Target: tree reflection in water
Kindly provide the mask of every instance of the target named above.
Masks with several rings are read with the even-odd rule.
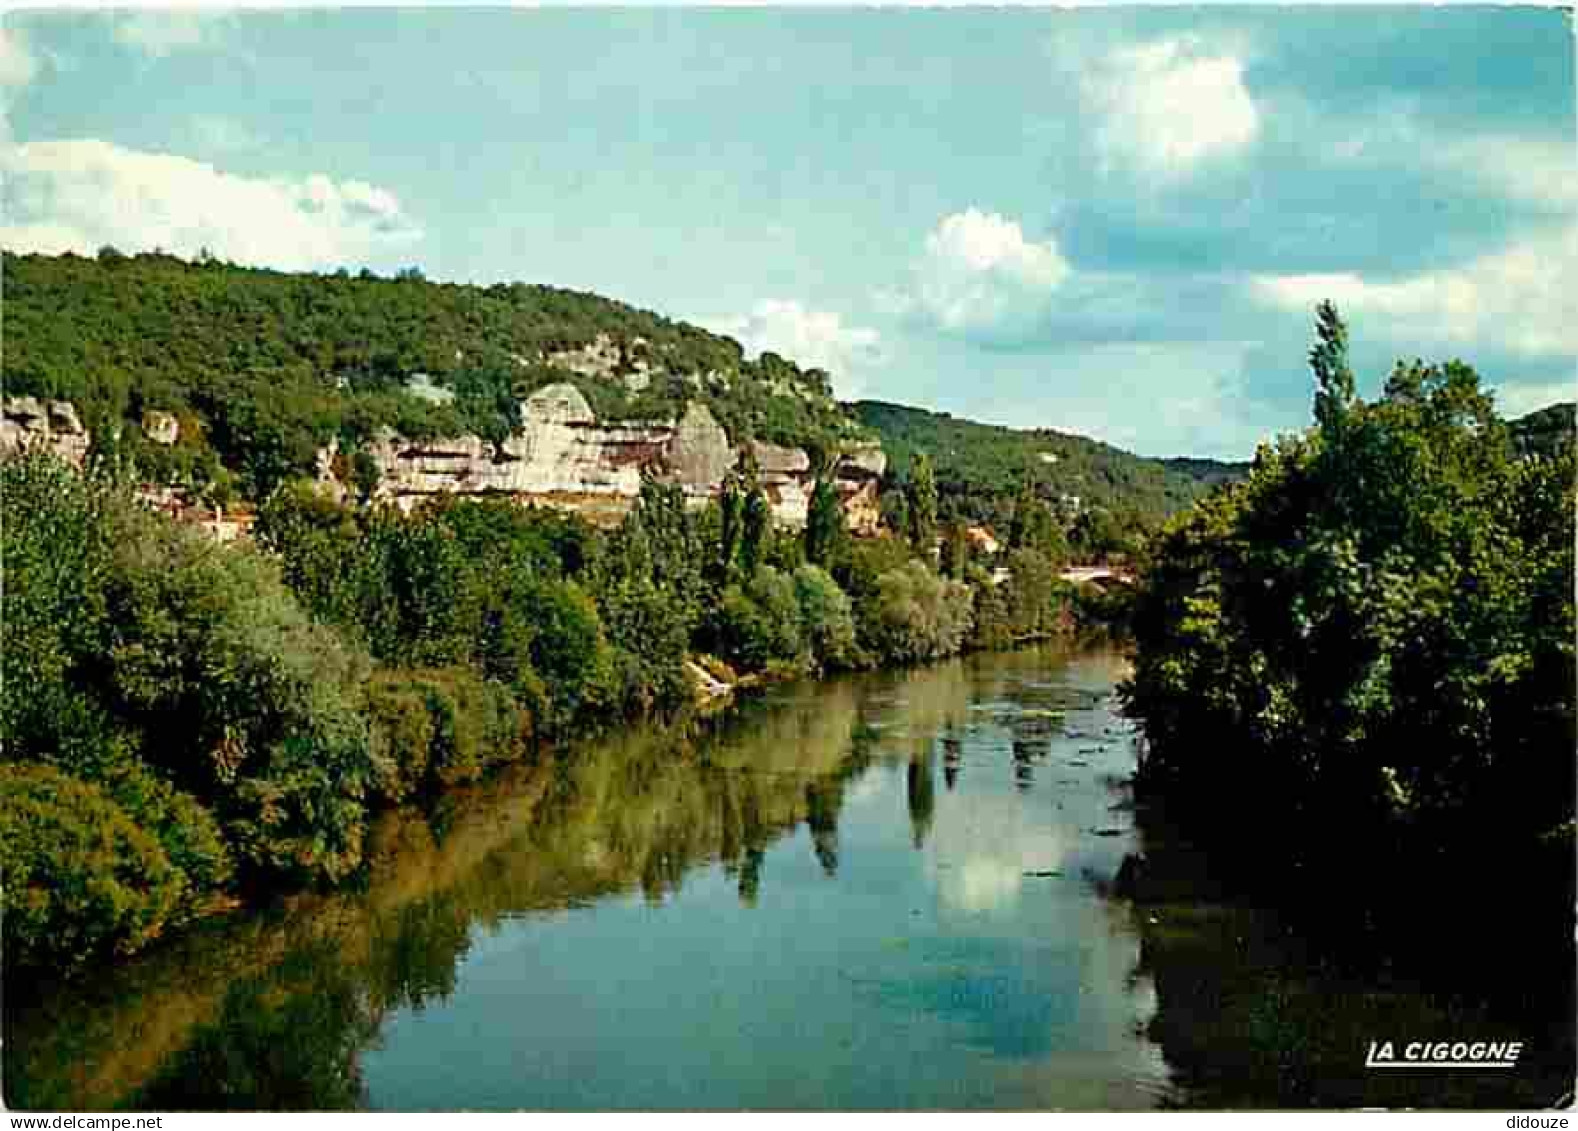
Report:
[[[1249,863],[1228,874],[1219,858],[1208,858],[1178,838],[1158,812],[1141,806],[1137,814],[1144,852],[1124,861],[1114,893],[1129,905],[1141,946],[1136,975],[1153,981],[1157,1007],[1146,1034],[1160,1045],[1179,1088],[1174,1102],[1191,1107],[1326,1108],[1547,1108],[1571,1093],[1574,1077],[1572,923],[1562,915],[1533,914],[1539,895],[1517,894],[1527,922],[1544,922],[1545,929],[1511,933],[1504,926],[1516,918],[1512,903],[1476,887],[1470,895],[1485,914],[1466,915],[1461,887],[1456,899],[1423,878],[1416,893],[1393,893],[1383,908],[1355,875],[1300,882],[1302,898],[1292,901],[1288,876],[1275,896]],[[1380,1072],[1363,1067],[1369,1041],[1522,1041],[1525,1051],[1515,1071]]]
[[[738,876],[739,899],[748,907],[761,899],[762,866],[769,844],[806,823],[821,867],[831,876],[838,869],[838,819],[846,783],[871,763],[868,750],[855,738],[859,701],[853,689],[833,685],[717,723],[636,732],[552,755],[537,767],[516,767],[483,785],[450,793],[431,809],[386,813],[373,828],[369,882],[362,893],[290,898],[273,911],[206,927],[89,982],[25,991],[7,987],[5,1057],[6,1099],[20,1108],[343,1109],[364,1104],[358,1054],[375,1039],[387,1013],[447,1000],[476,934],[522,914],[571,907],[631,889],[661,903],[697,865],[718,860]]]

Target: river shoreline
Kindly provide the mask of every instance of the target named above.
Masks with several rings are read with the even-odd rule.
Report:
[[[1439,1106],[1541,1107],[1563,1064],[1551,1005],[1531,985],[1537,953],[1497,974],[1504,991],[1494,1002],[1453,989],[1445,950],[1434,975],[1388,956],[1329,904],[1323,931],[1223,884],[1219,866],[1175,835],[1157,808],[1133,797],[1136,745],[1113,694],[1129,663],[1119,650],[1060,645],[973,655],[926,666],[772,685],[691,726],[637,728],[557,750],[374,821],[365,881],[343,891],[297,894],[202,926],[87,979],[5,1001],[6,1100],[12,1108],[158,1110],[248,1108],[794,1109]],[[1472,1033],[1527,1042],[1526,1062],[1508,1077],[1430,1082],[1354,1069],[1354,1048],[1395,1031],[1422,1040]]]

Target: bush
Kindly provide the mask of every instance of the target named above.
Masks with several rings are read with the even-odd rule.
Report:
[[[1134,603],[1132,620],[1139,658],[1124,694],[1150,740],[1140,784],[1170,797],[1203,828],[1226,827],[1214,820],[1251,781],[1271,830],[1268,849],[1334,856],[1327,830],[1340,821],[1344,847],[1410,845],[1434,859],[1455,845],[1476,852],[1486,828],[1494,828],[1502,868],[1542,856],[1541,837],[1572,822],[1574,725],[1573,456],[1516,458],[1475,373],[1462,364],[1398,366],[1376,403],[1358,401],[1346,362],[1346,332],[1327,306],[1312,361],[1317,374],[1316,429],[1260,451],[1248,481],[1217,493],[1167,530]],[[1401,871],[1402,854],[1387,849],[1372,855]]]
[[[965,583],[939,577],[919,561],[912,561],[877,578],[876,591],[862,609],[861,625],[868,647],[885,660],[897,662],[917,662],[951,655],[959,651],[971,624],[973,592]]]
[[[386,802],[397,803],[409,797],[427,782],[435,732],[435,725],[424,694],[407,672],[379,671],[369,684],[366,703],[370,724],[371,747],[375,770],[373,786],[375,796]]]
[[[718,652],[732,663],[746,670],[761,671],[774,661],[799,662],[805,650],[799,600],[794,579],[769,566],[760,566],[747,586],[730,586],[724,593],[713,617],[710,631]]]
[[[0,868],[5,880],[0,902],[4,912],[5,962],[10,966],[29,969],[74,964],[111,953],[128,954],[152,941],[191,904],[189,882],[151,833],[138,827],[106,791],[47,765],[20,763],[0,766]]]
[[[520,759],[532,737],[531,716],[503,685],[483,678],[469,668],[381,671],[369,685],[368,708],[373,721],[373,749],[379,766],[378,795],[392,801],[438,786],[475,781],[493,767]]]
[[[833,669],[853,668],[860,665],[861,658],[857,642],[852,602],[829,574],[815,565],[804,565],[794,572],[794,583],[805,640],[811,651],[824,668]]]
[[[153,836],[164,850],[171,864],[186,877],[192,900],[191,912],[198,913],[201,904],[227,887],[234,876],[234,863],[216,818],[195,797],[179,791],[137,761],[128,758],[112,761],[104,770],[104,789],[141,830]]]
[[[607,583],[597,596],[609,643],[615,648],[608,661],[608,699],[617,714],[636,716],[674,708],[689,700],[690,685],[684,669],[690,641],[690,617],[686,610],[677,606],[670,595],[647,580],[631,579]]]
[[[359,864],[363,791],[373,772],[359,702],[369,665],[365,656],[307,617],[282,584],[276,566],[249,548],[219,548],[200,533],[147,511],[124,492],[31,459],[0,465],[6,520],[7,647],[0,741],[82,777],[114,785],[112,772],[136,759],[214,813],[238,859],[255,870],[334,879]],[[143,802],[161,807],[185,805],[152,786],[138,789]]]
[[[530,715],[516,703],[506,687],[481,678],[466,668],[453,668],[412,674],[413,682],[421,688],[434,723],[430,762],[432,774],[438,783],[448,786],[476,780],[493,767],[519,759],[531,737]]]
[[[609,648],[595,601],[574,581],[542,581],[530,587],[525,606],[532,628],[529,655],[533,670],[544,686],[543,700],[550,715],[546,721],[550,730],[563,731],[575,720],[604,708],[609,676]]]

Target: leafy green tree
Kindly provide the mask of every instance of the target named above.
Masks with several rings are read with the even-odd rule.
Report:
[[[1168,528],[1156,548],[1132,615],[1139,656],[1125,697],[1150,740],[1141,782],[1178,798],[1178,808],[1209,829],[1230,793],[1252,779],[1268,822],[1267,852],[1321,859],[1339,852],[1319,831],[1340,818],[1348,850],[1380,852],[1370,873],[1398,888],[1495,828],[1502,862],[1570,883],[1574,744],[1573,455],[1517,457],[1474,372],[1464,364],[1400,364],[1375,403],[1355,399],[1345,357],[1346,331],[1333,308],[1321,306],[1311,363],[1316,375],[1316,428],[1260,451],[1248,480],[1212,495]]]
[[[771,526],[771,513],[770,506],[760,483],[758,468],[754,457],[747,453],[743,476],[744,495],[740,549],[740,567],[742,575],[748,578],[753,577],[762,561]]]
[[[731,469],[725,476],[718,501],[719,511],[719,547],[713,580],[721,587],[734,583],[739,570],[746,498],[746,491],[738,469]]]
[[[944,529],[940,561],[940,570],[943,576],[961,581],[965,576],[970,556],[970,546],[965,526],[962,522],[956,521],[947,524]]]
[[[805,558],[810,564],[825,568],[832,564],[841,554],[847,534],[847,527],[836,489],[828,475],[821,475],[816,479],[809,504],[807,523],[804,532]]]
[[[862,610],[861,631],[869,649],[889,662],[908,663],[936,659],[959,652],[970,629],[973,592],[965,583],[939,577],[916,559],[877,578],[876,592]]]
[[[923,560],[931,561],[935,552],[938,498],[935,479],[930,458],[922,453],[916,455],[911,467],[908,491],[909,534],[912,548]]]
[[[797,663],[803,659],[806,648],[799,596],[794,578],[768,566],[761,566],[747,586],[734,586],[724,592],[715,615],[713,632],[716,650],[736,666],[749,670],[761,670],[774,662]]]
[[[1327,431],[1336,428],[1355,397],[1355,381],[1348,362],[1348,332],[1334,305],[1323,301],[1316,308],[1316,329],[1317,341],[1310,351],[1310,364],[1316,381],[1315,418],[1318,426]]]
[[[818,566],[807,563],[794,572],[794,583],[805,640],[813,655],[824,668],[834,670],[860,666],[863,661],[858,645],[852,602],[829,574]]]

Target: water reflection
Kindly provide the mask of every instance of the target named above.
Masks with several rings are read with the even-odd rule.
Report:
[[[1494,1018],[1372,971],[1335,967],[1312,940],[1266,912],[1238,904],[1126,794],[1133,747],[1111,699],[1123,662],[1116,654],[1037,651],[782,689],[729,717],[685,730],[632,732],[450,794],[432,810],[387,813],[373,829],[370,879],[358,893],[306,897],[199,932],[88,983],[5,999],[6,1101],[33,1108],[1015,1108],[1339,1104],[1396,1100],[1353,1073],[1350,1044],[1376,1030],[1486,1022],[1525,1036],[1517,1010]]]
[[[1478,917],[1464,917],[1459,903],[1434,897],[1412,900],[1379,932],[1370,929],[1353,886],[1322,892],[1306,887],[1305,898],[1285,911],[1268,910],[1248,886],[1181,840],[1159,812],[1141,808],[1138,817],[1143,851],[1127,860],[1117,876],[1115,905],[1126,905],[1140,942],[1134,970],[1155,986],[1156,1008],[1146,1031],[1165,1054],[1176,1087],[1167,1100],[1172,1106],[1228,1107],[1544,1108],[1570,1101],[1574,1076],[1574,949],[1571,927],[1534,914],[1545,895],[1521,892],[1511,901],[1477,890]],[[1512,1071],[1368,1072],[1363,1064],[1370,1041],[1521,1041],[1526,1052]],[[1511,932],[1504,924],[1514,920],[1545,928]],[[1488,911],[1497,903],[1508,909],[1504,918]]]

